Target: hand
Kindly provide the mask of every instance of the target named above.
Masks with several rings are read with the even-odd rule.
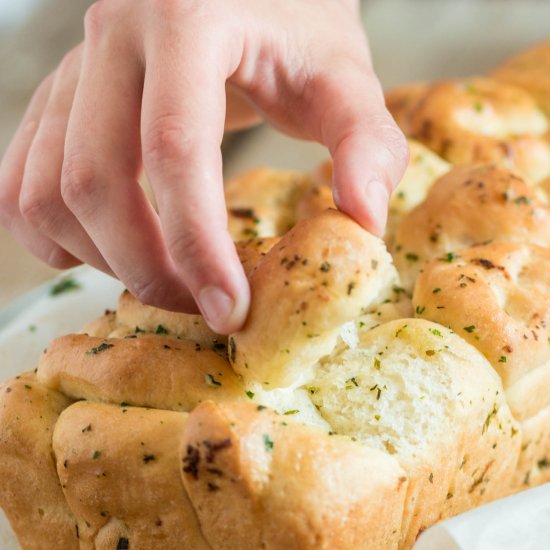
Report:
[[[214,330],[228,334],[243,324],[249,305],[249,287],[226,226],[220,146],[224,128],[254,123],[260,115],[288,134],[321,142],[329,148],[334,160],[334,189],[336,204],[368,229],[380,233],[384,226],[389,194],[399,181],[409,156],[404,138],[385,108],[382,91],[373,71],[355,0],[101,0],[92,5],[85,18],[85,39],[39,87],[3,160],[0,173],[0,221],[36,255],[56,267],[65,268],[84,261],[119,278],[137,298],[146,303],[173,310],[193,311],[196,304]],[[156,214],[137,182],[144,166],[159,206]]]

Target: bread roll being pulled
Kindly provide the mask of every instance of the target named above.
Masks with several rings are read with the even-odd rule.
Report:
[[[234,369],[247,382],[256,382],[269,387],[299,385],[311,377],[313,363],[333,348],[342,326],[391,297],[399,279],[382,241],[370,235],[346,215],[334,210],[327,210],[318,216],[302,222],[285,235],[269,252],[249,276],[252,299],[247,321],[240,331],[232,335],[229,341],[229,357]]]

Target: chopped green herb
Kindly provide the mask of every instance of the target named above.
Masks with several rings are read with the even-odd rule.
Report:
[[[264,434],[263,437],[264,446],[266,450],[266,451],[270,451],[273,449],[274,445],[274,443],[270,438],[268,434]]]
[[[433,289],[432,293],[435,294],[440,292],[441,290],[442,289],[438,287],[434,289]]]
[[[416,310],[415,308],[416,314],[421,314],[425,311],[426,307],[424,306],[416,306]]]
[[[381,366],[381,364],[380,360],[376,357],[374,359],[374,367],[376,370],[380,370]]]
[[[474,325],[470,325],[470,326],[463,327],[466,332],[471,333],[475,330],[476,327]]]
[[[96,452],[95,450],[92,456],[93,461],[94,460],[98,459],[101,455],[102,454],[101,452],[96,450]]]
[[[431,333],[436,336],[441,337],[443,337],[443,335],[440,330],[434,328],[430,328],[429,331]]]
[[[248,391],[247,389],[246,394],[250,399],[253,399],[255,395],[255,393],[249,390]]]
[[[501,356],[498,361],[500,363],[506,363],[507,361],[507,357],[505,356]]]
[[[51,296],[56,296],[66,292],[73,291],[80,289],[81,285],[73,278],[69,276],[62,279],[58,282],[52,287],[51,287],[49,292]]]
[[[299,410],[295,409],[296,410],[289,410],[284,412],[283,414],[286,415],[293,415],[299,413]]]
[[[443,256],[444,257],[439,258],[440,261],[445,261],[443,262],[451,263],[456,259],[460,258],[460,256],[453,253],[454,252],[450,252]]]
[[[168,334],[169,332],[163,325],[159,324],[156,329],[155,333],[158,334]]]
[[[417,254],[413,253],[407,253],[405,256],[405,257],[408,261],[415,262],[419,260],[419,256]]]
[[[94,347],[84,353],[86,353],[86,355],[94,355],[98,353],[102,352],[110,348],[114,347],[114,345],[106,342],[104,342],[98,346]]]
[[[323,272],[327,272],[329,271],[331,266],[330,265],[328,262],[323,262],[320,267],[320,270]]]

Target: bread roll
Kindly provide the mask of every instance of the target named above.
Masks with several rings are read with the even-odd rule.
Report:
[[[403,471],[392,457],[343,437],[329,435],[320,430],[298,424],[288,417],[275,415],[268,409],[248,404],[217,405],[208,401],[195,409],[185,426],[182,448],[184,484],[195,507],[202,529],[212,548],[283,550],[294,548],[302,550],[317,549],[361,550],[394,549],[397,545],[407,479]]]
[[[415,279],[427,260],[446,257],[448,253],[474,245],[494,240],[532,243],[550,247],[550,209],[540,201],[534,188],[508,170],[489,165],[485,166],[465,166],[455,168],[436,182],[430,190],[425,201],[404,217],[397,231],[392,252],[396,266],[401,276],[403,287],[411,293]]]
[[[550,175],[550,145],[546,135],[549,129],[548,120],[531,96],[522,89],[486,78],[477,77],[463,80],[443,81],[431,86],[412,115],[411,128],[411,137],[419,140],[435,152],[453,164],[494,163],[517,172],[535,182],[542,180]]]
[[[430,188],[437,178],[450,170],[450,164],[445,161],[417,141],[409,140],[410,160],[402,179],[390,198],[388,218],[384,239],[388,247],[392,246],[397,228],[402,218],[410,211],[424,200]]]
[[[485,358],[475,349],[443,326],[416,319],[403,319],[392,321],[362,333],[359,346],[341,350],[322,358],[309,386],[312,400],[335,432],[351,436],[368,445],[385,451],[396,458],[407,473],[409,480],[400,547],[409,549],[421,531],[439,520],[462,512],[511,492],[510,480],[517,462],[521,440],[520,428],[510,413],[499,378]]]
[[[247,383],[256,382],[270,387],[300,385],[311,376],[311,368],[315,361],[333,348],[341,326],[391,297],[397,281],[397,275],[383,243],[366,232],[346,215],[334,210],[328,210],[318,216],[302,222],[289,232],[269,252],[250,276],[252,300],[248,318],[243,328],[231,336],[229,344],[229,357],[234,369]]]
[[[550,258],[550,249],[526,244],[496,242],[460,251],[443,260],[436,259],[427,264],[417,281],[413,297],[413,303],[417,315],[450,327],[459,335],[481,351],[488,359],[501,377],[512,412],[517,419],[524,420],[536,414],[550,403],[550,345]]]
[[[119,298],[116,315],[117,328],[108,336],[122,337],[134,334],[147,333],[167,334],[173,337],[180,338],[197,342],[203,346],[211,347],[226,342],[226,338],[215,333],[210,329],[201,315],[194,315],[163,310],[155,307],[143,304],[136,299],[127,289]]]
[[[154,335],[143,335],[121,339],[114,338],[106,339],[95,338],[84,335],[67,335],[54,340],[40,360],[37,376],[40,382],[73,398],[118,404],[127,403],[138,406],[185,411],[190,410],[205,399],[226,400],[237,400],[246,399],[245,390],[231,369],[225,356],[225,348],[218,353],[212,350],[202,348],[199,343]]]
[[[522,490],[545,483],[550,482],[550,406],[547,406],[532,417],[525,420],[521,423],[521,431],[522,439],[521,450],[517,468],[513,480],[513,487],[517,490]]]
[[[78,531],[76,521],[65,500],[57,474],[52,452],[52,435],[58,416],[72,402],[69,398],[38,383],[34,373],[25,373],[0,384],[0,503],[23,550],[75,550],[79,548]]]
[[[258,237],[271,237],[284,234],[294,225],[296,205],[300,197],[310,185],[309,175],[296,171],[273,170],[268,168],[259,168],[244,173],[226,182],[225,189],[226,204],[228,209],[228,221],[229,231],[235,241],[245,240]]]
[[[195,514],[179,476],[181,467],[179,448],[187,415],[183,413],[137,408],[123,408],[104,404],[80,402],[66,409],[59,419],[55,428],[53,443],[59,477],[67,500],[78,521],[81,550],[128,548],[134,550],[163,550],[180,548],[198,550],[211,550],[202,535]]]
[[[543,110],[550,116],[550,41],[546,41],[515,55],[503,63],[503,64],[492,71],[491,76],[497,80],[523,88],[533,95]]]
[[[411,136],[411,122],[412,114],[419,104],[421,100],[428,90],[430,85],[428,83],[420,82],[418,83],[406,84],[391,89],[385,92],[385,98],[386,106],[394,118],[396,122],[406,136]]]

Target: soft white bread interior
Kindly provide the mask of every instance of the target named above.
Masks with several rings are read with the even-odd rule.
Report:
[[[327,210],[318,216],[302,222],[285,235],[260,262],[250,276],[252,303],[246,323],[241,330],[229,338],[229,357],[234,369],[248,383],[259,383],[269,387],[299,385],[311,377],[314,362],[333,348],[342,325],[357,318],[391,297],[399,279],[382,241],[370,235],[347,216],[335,210]]]
[[[8,518],[21,546],[25,550],[52,549],[75,550],[79,548],[78,531],[76,521],[64,497],[52,454],[52,436],[59,414],[73,402],[68,397],[37,382],[35,374],[31,372],[13,378],[0,385],[0,505]]]
[[[407,473],[409,480],[402,530],[401,548],[409,548],[420,531],[437,521],[510,493],[510,480],[517,462],[521,440],[518,423],[514,420],[506,403],[501,383],[495,371],[479,352],[445,327],[419,319],[399,319],[360,333],[358,346],[343,349],[321,358],[309,387],[311,398],[319,412],[336,433],[345,434],[372,447],[384,450],[396,458]]]

